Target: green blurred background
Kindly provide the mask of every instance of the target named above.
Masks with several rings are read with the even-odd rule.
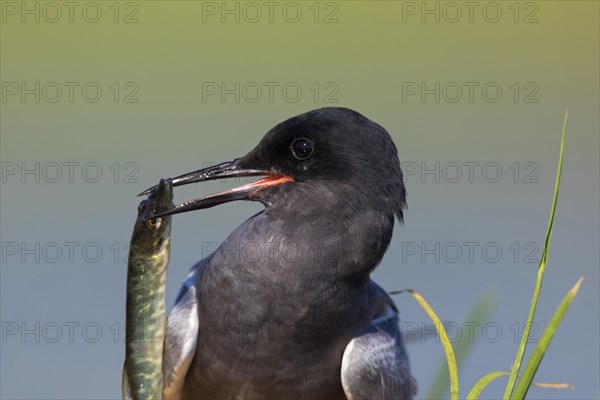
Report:
[[[511,367],[527,314],[552,195],[564,111],[570,110],[563,179],[550,258],[533,338],[538,338],[561,298],[582,274],[586,280],[539,368],[536,381],[573,383],[575,391],[532,388],[531,399],[597,399],[600,373],[599,326],[599,5],[598,1],[450,2],[355,1],[239,2],[164,1],[28,2],[1,1],[1,136],[2,186],[0,202],[2,223],[0,397],[4,399],[115,399],[120,397],[127,247],[140,191],[167,177],[246,154],[270,127],[291,116],[322,106],[349,106],[384,126],[393,136],[407,175],[408,203],[405,226],[397,226],[392,245],[373,278],[389,290],[411,287],[422,293],[444,321],[454,323],[450,336],[468,335],[467,315],[482,294],[491,293],[498,302],[494,313],[475,337],[472,352],[460,371],[462,394],[487,372]],[[188,268],[212,249],[243,220],[261,208],[257,203],[235,203],[175,218],[167,303],[171,305]],[[444,354],[428,328],[407,346],[421,397],[425,396]],[[398,297],[405,331],[427,324],[427,316],[408,298]],[[218,183],[177,190],[178,203],[233,183]],[[484,398],[499,398],[505,387],[500,378],[484,392]]]

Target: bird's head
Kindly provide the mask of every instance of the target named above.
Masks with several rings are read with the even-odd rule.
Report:
[[[181,204],[156,216],[169,215],[208,207],[235,200],[256,200],[274,208],[285,208],[299,202],[303,208],[312,208],[321,213],[330,207],[369,208],[396,216],[402,220],[406,194],[396,147],[385,129],[357,112],[344,108],[322,108],[296,116],[278,124],[268,132],[256,147],[243,157],[174,178],[173,186],[228,177],[253,176],[264,176],[259,180],[239,187]]]

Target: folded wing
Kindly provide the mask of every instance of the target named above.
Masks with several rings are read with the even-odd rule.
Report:
[[[196,351],[199,327],[196,288],[196,282],[204,267],[206,258],[196,264],[190,271],[184,282],[173,309],[169,315],[165,343],[163,363],[164,384],[163,389],[163,400],[180,400],[182,396],[184,381]]]
[[[373,305],[376,309],[376,313],[370,324],[361,334],[350,341],[345,350],[342,361],[341,376],[342,386],[348,400],[369,400],[373,399],[386,400],[412,399],[416,392],[416,384],[409,371],[408,357],[402,344],[398,313],[397,309],[391,299],[384,290],[372,282]]]

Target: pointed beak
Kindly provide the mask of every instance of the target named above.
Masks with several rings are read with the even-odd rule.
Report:
[[[264,178],[248,184],[218,193],[209,195],[177,205],[169,210],[152,216],[153,217],[162,217],[194,210],[208,208],[231,201],[251,199],[256,192],[266,187],[274,186],[293,181],[292,176],[277,174],[267,170],[242,168],[238,166],[239,159],[237,159],[189,173],[181,175],[172,179],[172,183],[174,187],[193,183],[225,178],[255,176],[263,176]],[[155,190],[156,186],[146,190],[137,196],[147,195]]]

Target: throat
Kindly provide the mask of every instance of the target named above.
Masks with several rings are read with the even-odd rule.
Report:
[[[200,297],[205,294],[211,303],[218,302],[244,312],[252,321],[265,320],[281,311],[281,318],[285,320],[287,310],[293,310],[295,315],[300,318],[309,317],[311,304],[320,307],[321,299],[326,298],[341,302],[352,303],[364,293],[371,272],[380,262],[390,242],[393,226],[393,218],[380,213],[370,212],[355,213],[354,218],[344,221],[332,221],[310,218],[296,218],[294,223],[290,222],[290,218],[280,217],[267,210],[248,220],[234,231],[210,257],[206,267],[199,292]],[[239,315],[232,311],[231,316]]]
[[[338,209],[334,214],[327,209],[315,210],[300,217],[292,218],[286,213],[267,214],[270,226],[275,227],[280,241],[286,244],[280,249],[284,262],[297,255],[298,263],[297,268],[304,269],[302,263],[318,266],[311,273],[335,274],[337,279],[368,279],[369,274],[375,269],[382,259],[390,244],[393,232],[394,222],[394,215],[374,210],[358,210],[351,207],[347,209]]]

